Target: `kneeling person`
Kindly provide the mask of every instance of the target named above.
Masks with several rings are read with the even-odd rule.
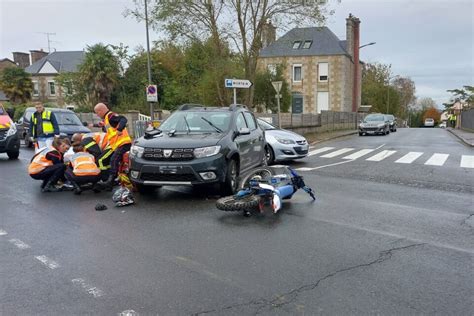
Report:
[[[100,170],[95,163],[95,159],[93,155],[84,151],[84,147],[81,145],[77,145],[73,147],[75,153],[70,159],[70,166],[65,173],[66,179],[70,181],[74,187],[74,193],[79,195],[82,191],[81,186],[88,184],[92,184],[90,185],[93,186],[100,180]]]

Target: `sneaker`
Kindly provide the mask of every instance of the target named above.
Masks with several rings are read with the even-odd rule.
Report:
[[[68,181],[64,183],[63,183],[61,187],[64,191],[72,191],[74,189],[74,185],[69,181]]]

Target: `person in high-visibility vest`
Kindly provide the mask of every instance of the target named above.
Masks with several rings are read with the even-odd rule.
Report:
[[[94,187],[94,190],[97,189],[94,185],[100,180],[100,175],[101,171],[97,166],[95,161],[95,157],[91,154],[87,152],[83,145],[79,144],[72,147],[75,153],[75,154],[70,157],[69,161],[69,167],[66,169],[65,174],[66,179],[73,185],[75,194],[81,194],[82,190],[81,186],[84,185],[89,184]]]
[[[77,133],[72,136],[72,144],[73,146],[81,144],[87,152],[93,155],[96,159],[96,163],[101,171],[101,177],[105,182],[109,175],[110,163],[111,157],[113,153],[109,145],[108,141],[107,134],[103,132],[98,132],[96,133],[89,133],[83,134]]]
[[[46,147],[42,149],[34,155],[28,167],[28,172],[31,177],[36,180],[43,180],[41,187],[43,192],[56,192],[62,189],[55,186],[59,180],[64,178],[65,165],[63,159],[63,155],[70,147],[70,143],[69,139],[65,139],[55,138],[51,147]]]
[[[48,147],[52,146],[52,143],[55,136],[59,137],[60,133],[58,124],[55,115],[50,111],[45,109],[42,103],[35,103],[36,112],[32,114],[30,121],[29,132],[35,143],[36,152],[44,147]]]
[[[126,128],[127,120],[124,116],[115,113],[109,110],[108,106],[103,103],[98,103],[94,108],[95,113],[104,120],[105,126],[104,126],[108,141],[112,152],[110,164],[111,165],[109,177],[107,179],[103,184],[107,188],[112,188],[115,178],[117,177],[119,166],[123,159],[123,155],[130,150],[131,144],[131,139]]]

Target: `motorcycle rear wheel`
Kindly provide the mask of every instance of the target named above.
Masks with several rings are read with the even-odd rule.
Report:
[[[250,195],[242,197],[229,196],[218,199],[216,203],[216,207],[220,210],[225,211],[246,211],[257,210],[259,205],[260,197],[255,195]]]

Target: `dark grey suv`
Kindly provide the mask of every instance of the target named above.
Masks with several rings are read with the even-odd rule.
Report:
[[[145,135],[134,142],[130,152],[130,178],[141,193],[149,192],[158,186],[169,185],[186,185],[219,184],[222,194],[231,194],[236,191],[238,183],[238,175],[250,169],[266,163],[264,131],[258,127],[254,115],[243,106],[234,105],[224,108],[209,107],[188,104],[182,106],[176,111],[161,125],[159,130],[148,131]]]

